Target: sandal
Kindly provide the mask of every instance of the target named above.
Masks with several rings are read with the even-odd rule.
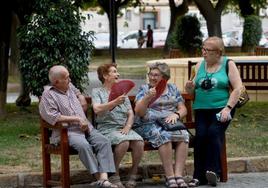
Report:
[[[171,177],[167,178],[166,176],[165,180],[166,178],[165,184],[167,188],[178,188],[178,185],[177,185],[175,177]]]
[[[188,186],[184,180],[183,177],[179,176],[177,177],[175,177],[176,182],[179,188],[188,188]]]
[[[199,180],[194,178],[194,179],[191,180],[188,184],[189,187],[198,187],[200,183]]]
[[[135,188],[137,184],[136,179],[137,181],[138,177],[137,175],[130,175],[128,180],[126,184],[125,185],[126,188]]]
[[[114,184],[113,184],[106,179],[102,180],[98,180],[97,185],[98,188],[118,188],[118,186]]]
[[[120,176],[116,175],[112,175],[114,176],[109,177],[110,182],[116,185],[117,185],[118,188],[125,188],[125,187],[122,183],[120,179]]]

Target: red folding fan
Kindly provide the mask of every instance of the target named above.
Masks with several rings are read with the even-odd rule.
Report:
[[[167,84],[167,80],[166,79],[162,79],[157,85],[155,89],[156,89],[156,95],[153,97],[148,105],[149,106],[155,102],[163,93],[165,89]]]
[[[110,102],[111,101],[124,94],[127,94],[135,85],[135,83],[133,81],[129,80],[121,80],[118,82],[114,83],[112,87],[111,86],[111,90],[108,101]]]

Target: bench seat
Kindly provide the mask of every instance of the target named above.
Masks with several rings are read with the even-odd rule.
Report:
[[[78,153],[69,146],[68,142],[67,125],[58,123],[54,126],[49,124],[40,117],[40,123],[42,143],[42,148],[43,170],[43,181],[44,187],[59,186],[66,188],[70,188],[70,172],[69,159],[69,155],[74,155]],[[189,94],[183,93],[182,95],[184,99],[187,110],[187,115],[184,119],[184,123],[190,130],[195,128],[195,124],[192,111],[192,102],[194,98],[193,96]],[[61,177],[59,181],[53,180],[52,181],[51,164],[51,155],[60,155],[61,159]],[[222,173],[220,178],[222,182],[226,182],[228,178],[227,175],[227,160],[226,151],[225,138],[221,154],[221,163]],[[56,146],[50,143],[49,139],[50,133],[52,129],[59,129],[61,138],[60,144]],[[87,96],[86,100],[90,106],[90,117],[87,117],[93,122],[95,122],[95,115],[92,108],[91,103],[91,98]],[[145,142],[144,151],[158,150],[151,146],[148,142]],[[131,102],[133,108],[134,106],[134,102],[135,96],[128,96]],[[190,140],[189,147],[194,147]]]

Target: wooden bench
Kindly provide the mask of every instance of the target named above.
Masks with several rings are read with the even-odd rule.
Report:
[[[242,81],[245,86],[247,90],[268,90],[268,60],[235,60],[236,66],[238,67]],[[191,72],[192,68],[197,62],[188,61],[188,79],[190,79]]]
[[[268,48],[264,47],[257,46],[255,49],[255,54],[253,55],[260,56],[264,56],[268,55]]]
[[[42,119],[40,119],[41,134],[42,142],[42,147],[43,169],[43,181],[44,187],[59,186],[66,188],[70,188],[70,174],[69,159],[69,155],[77,154],[77,152],[69,146],[68,142],[67,129],[66,130],[67,124],[62,124],[50,125]],[[184,99],[187,110],[187,115],[184,119],[185,125],[190,129],[194,129],[195,125],[192,112],[192,106],[193,96],[185,93],[182,94]],[[60,155],[61,159],[61,176],[60,181],[52,180],[51,167],[51,154]],[[224,144],[222,149],[221,158],[221,163],[222,173],[220,178],[222,182],[226,182],[228,178],[227,175],[227,163],[226,152],[225,139]],[[61,139],[60,144],[56,146],[50,143],[49,139],[50,133],[52,129],[56,129],[60,130]],[[152,148],[148,142],[145,142],[144,150],[146,151],[155,150],[155,148]],[[135,96],[129,96],[132,106],[134,106],[134,102]],[[94,113],[90,113],[92,122],[96,119]],[[87,96],[87,102],[91,105],[91,98]],[[93,112],[92,107],[91,108],[91,112]],[[190,148],[192,145],[190,142]]]

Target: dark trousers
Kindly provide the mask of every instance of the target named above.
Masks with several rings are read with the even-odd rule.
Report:
[[[206,184],[207,182],[205,174],[207,170],[215,172],[219,176],[221,172],[220,158],[224,137],[225,132],[230,122],[230,121],[224,123],[218,122],[216,118],[216,114],[222,109],[203,109],[201,110],[195,110],[196,134],[194,142],[194,173],[193,177],[199,180],[201,184]],[[233,117],[234,110],[231,112]]]

